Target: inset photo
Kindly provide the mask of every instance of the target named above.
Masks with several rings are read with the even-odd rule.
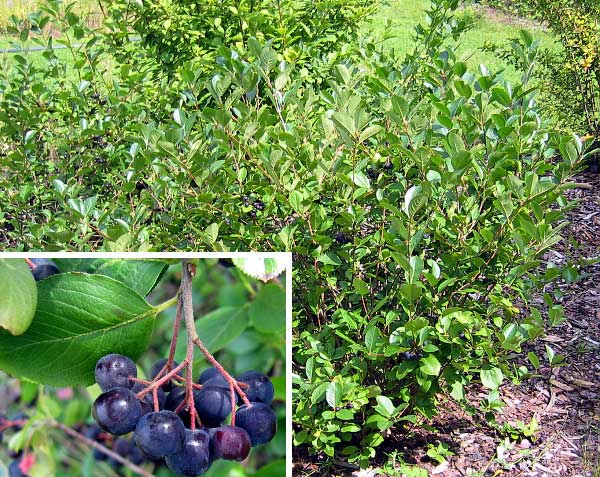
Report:
[[[0,258],[0,463],[0,476],[60,477],[75,476],[112,477],[124,476],[169,477],[176,475],[217,477],[284,476],[287,470],[286,367],[288,324],[291,320],[291,254],[218,255],[158,254],[143,258],[135,254],[121,255],[5,255]]]

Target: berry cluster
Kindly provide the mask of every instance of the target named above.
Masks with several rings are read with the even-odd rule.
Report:
[[[205,472],[215,459],[221,459],[242,461],[248,456],[251,447],[266,443],[273,439],[276,432],[276,417],[269,405],[274,397],[273,384],[267,376],[255,371],[246,372],[236,378],[237,386],[245,392],[232,395],[233,385],[217,368],[209,368],[201,374],[198,384],[192,383],[192,391],[178,384],[185,381],[180,370],[178,374],[172,373],[166,381],[165,369],[177,370],[183,368],[177,362],[167,363],[165,359],[154,364],[151,373],[152,381],[137,380],[137,368],[130,358],[117,354],[110,354],[97,361],[95,374],[96,380],[103,392],[96,400],[93,406],[93,417],[102,430],[116,436],[120,436],[134,432],[132,441],[122,440],[123,452],[130,453],[133,446],[144,457],[154,461],[164,459],[171,470],[185,476],[196,476]],[[231,413],[230,424],[225,423]]]

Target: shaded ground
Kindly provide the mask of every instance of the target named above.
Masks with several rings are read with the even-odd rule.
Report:
[[[565,310],[566,320],[542,339],[526,348],[523,354],[515,358],[515,364],[525,363],[527,351],[535,351],[540,358],[545,355],[545,345],[550,346],[556,354],[564,356],[565,365],[551,368],[546,361],[541,363],[538,375],[517,386],[505,385],[501,392],[507,407],[498,418],[500,425],[507,423],[517,428],[518,420],[528,426],[534,417],[540,427],[530,438],[517,431],[502,432],[488,426],[481,418],[469,416],[451,401],[443,403],[443,411],[430,424],[437,432],[419,428],[410,437],[394,429],[381,447],[371,470],[361,471],[344,464],[325,470],[317,457],[309,456],[304,448],[295,450],[294,476],[351,475],[365,477],[403,474],[394,463],[394,456],[399,455],[406,461],[428,469],[429,474],[447,477],[477,476],[546,477],[600,477],[600,263],[589,264],[589,259],[600,256],[600,174],[581,174],[574,179],[583,185],[568,192],[568,198],[581,200],[579,207],[569,213],[570,225],[563,235],[572,237],[545,257],[559,265],[572,261],[582,263],[579,272],[581,277],[576,283],[559,285],[564,295],[559,299]],[[426,455],[428,444],[445,443],[453,454],[440,466]],[[472,386],[468,397],[474,402],[485,398],[485,393]]]

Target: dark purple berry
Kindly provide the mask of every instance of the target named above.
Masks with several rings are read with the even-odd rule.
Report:
[[[268,405],[273,401],[274,395],[274,387],[269,377],[262,373],[255,371],[248,371],[236,377],[237,381],[245,383],[249,385],[249,387],[243,389],[249,401],[256,402],[261,402]]]
[[[185,433],[185,441],[182,448],[176,453],[166,456],[166,465],[174,472],[181,475],[189,477],[194,477],[207,471],[212,462],[210,450],[210,434],[204,429],[192,431],[187,429]]]
[[[275,435],[277,426],[277,420],[274,412],[269,406],[262,403],[251,403],[250,408],[245,405],[240,407],[236,414],[236,426],[244,429],[248,432],[253,447],[260,444],[264,444],[272,440]]]
[[[231,412],[231,396],[228,390],[219,386],[205,384],[200,390],[195,393],[194,401],[196,409],[202,423],[209,427],[217,427],[224,421]]]
[[[220,376],[222,376],[220,372],[214,367],[210,367],[206,369],[200,374],[198,381],[199,384],[203,384],[210,379]]]
[[[135,363],[129,358],[125,356],[117,354],[109,354],[99,359],[96,365],[95,372],[95,377],[96,381],[103,391],[107,391],[114,388],[119,387],[130,389],[134,386],[134,381],[129,378],[137,376],[137,369]]]
[[[53,275],[60,273],[59,269],[53,261],[49,259],[43,258],[32,258],[31,261],[35,266],[32,270],[33,278],[34,276],[35,281],[40,281]]]
[[[164,407],[167,410],[175,412],[175,411],[184,400],[186,392],[185,388],[181,387],[175,387],[167,396]],[[186,406],[182,406],[182,408],[176,413],[180,418],[186,427],[191,427],[191,422],[190,411]]]
[[[145,455],[152,459],[159,459],[177,452],[182,448],[185,438],[186,430],[182,421],[174,412],[168,411],[160,411],[147,414],[141,417],[135,430],[135,441],[140,451]]]
[[[9,469],[9,474],[8,472],[9,477],[28,477],[28,474],[24,474],[21,470],[19,466],[21,462],[22,458],[23,457],[20,457],[16,460],[15,460],[10,464]]]
[[[214,429],[211,439],[213,454],[213,459],[220,459],[242,461],[248,457],[251,446],[250,436],[243,428],[226,425]]]
[[[141,401],[143,414],[154,411],[154,407],[153,392],[151,391],[144,395]],[[157,394],[159,410],[164,410],[167,396],[160,386],[157,390]],[[147,387],[141,383],[135,383],[132,389],[132,393],[136,394],[145,389]]]
[[[166,359],[161,359],[155,363],[152,367],[150,375],[153,380],[166,364],[168,360]],[[172,390],[174,386],[170,379],[161,386],[164,391],[168,392]],[[172,369],[180,365],[177,361],[174,361],[171,368]],[[178,373],[178,375],[183,377],[181,369]]]
[[[131,432],[136,426],[142,414],[142,410],[140,402],[130,390],[125,388],[114,388],[100,395],[93,404],[93,417],[102,429],[114,435],[121,435]]]

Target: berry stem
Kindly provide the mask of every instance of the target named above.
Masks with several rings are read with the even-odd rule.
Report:
[[[174,325],[173,334],[171,341],[168,359],[166,365],[168,371],[172,366],[174,361],[174,357],[176,349],[177,342],[181,319],[182,313],[182,302],[180,294],[178,297],[176,313],[175,321]]]
[[[185,321],[187,333],[187,340],[186,359],[189,363],[186,375],[186,393],[185,400],[190,413],[191,429],[192,431],[196,429],[196,423],[197,413],[195,407],[193,392],[193,380],[192,376],[193,370],[193,362],[194,346],[192,334],[190,332],[190,327],[195,330],[195,326],[193,316],[192,289],[192,280],[195,273],[195,268],[184,259],[182,262],[182,274],[180,302]]]
[[[186,378],[183,377],[178,375],[176,375],[172,378],[174,379],[185,383],[186,382]],[[193,388],[198,390],[202,388],[202,385],[195,383],[192,382],[192,386]]]
[[[36,268],[36,265],[28,258],[23,259],[25,260],[28,265],[32,270]]]
[[[182,369],[188,365],[187,357],[183,362],[162,377],[154,381],[136,395],[137,398],[140,399],[145,395],[150,392],[154,389],[157,388],[169,380],[175,375]]]
[[[23,419],[14,420],[12,421],[8,419],[4,419],[0,418],[0,432],[4,432],[3,431],[12,427],[19,426],[24,426],[27,422],[27,420]]]
[[[67,434],[77,440],[85,443],[89,446],[94,448],[105,454],[111,458],[132,470],[134,472],[144,477],[155,477],[154,474],[148,472],[142,468],[134,464],[125,458],[103,445],[88,438],[82,434],[67,426],[57,421],[50,421],[50,424],[54,427],[60,429]]]
[[[183,306],[184,317],[188,336],[188,354],[190,351],[190,347],[194,344],[199,348],[209,362],[217,369],[230,385],[240,396],[245,404],[250,408],[251,405],[246,395],[238,383],[218,362],[203,344],[196,332],[193,314],[192,295],[191,278],[192,280],[192,270],[195,270],[194,266],[190,263],[189,259],[182,259],[182,266],[183,270],[181,286],[181,291]],[[234,396],[235,393],[232,393],[232,403]]]
[[[237,393],[242,399],[244,403],[249,407],[251,407],[249,400],[237,381],[222,367],[214,357],[207,349],[195,332],[194,333],[195,335],[193,341],[195,345],[199,348],[209,362],[220,372],[230,385],[234,388]]]

